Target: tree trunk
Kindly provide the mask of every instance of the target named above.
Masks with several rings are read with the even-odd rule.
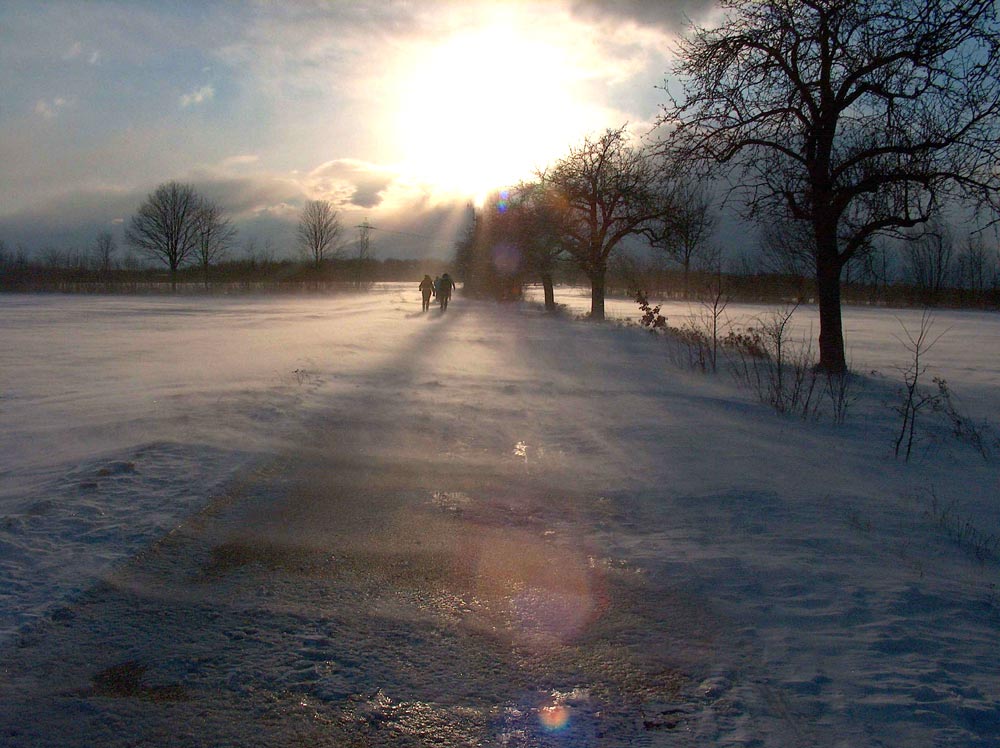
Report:
[[[541,276],[544,292],[544,299],[545,309],[548,311],[555,311],[556,307],[554,299],[554,292],[553,277],[551,273],[547,272],[542,272]]]
[[[837,249],[836,236],[823,236],[817,231],[817,247],[816,266],[820,324],[819,341],[819,368],[830,373],[838,374],[847,372],[842,324],[840,275],[842,267]]]
[[[592,305],[590,319],[596,321],[603,321],[605,318],[605,277],[606,269],[601,268],[590,273],[590,278],[592,286]]]

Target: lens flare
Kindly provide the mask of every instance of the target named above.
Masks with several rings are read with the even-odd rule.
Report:
[[[514,274],[519,270],[521,263],[521,255],[518,248],[508,243],[500,243],[495,246],[492,251],[492,261],[498,273],[509,276]]]
[[[570,718],[570,711],[567,706],[560,704],[551,704],[539,708],[538,713],[540,723],[547,731],[556,731],[566,727]]]

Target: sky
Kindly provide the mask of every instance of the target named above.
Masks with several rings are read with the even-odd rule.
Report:
[[[689,19],[700,20],[713,10],[712,0],[644,1],[557,0],[552,2],[425,1],[339,2],[133,2],[6,0],[0,12],[0,240],[33,253],[53,249],[85,251],[101,231],[111,231],[122,248],[125,223],[156,185],[173,180],[189,183],[221,205],[239,226],[241,243],[269,244],[277,256],[293,253],[295,222],[305,200],[326,199],[337,205],[348,242],[365,219],[374,227],[371,238],[376,257],[449,256],[470,202],[481,200],[487,191],[527,178],[590,134],[625,124],[637,135],[648,134],[665,99],[662,89],[674,43]]]

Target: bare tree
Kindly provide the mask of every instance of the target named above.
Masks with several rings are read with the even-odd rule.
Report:
[[[890,253],[885,240],[874,242],[870,251],[863,255],[860,271],[861,281],[870,288],[869,303],[877,303],[887,297],[889,284],[893,279],[894,271],[890,261]]]
[[[924,310],[917,331],[911,331],[900,321],[904,338],[897,337],[911,357],[909,366],[902,370],[904,386],[902,392],[902,402],[891,407],[901,416],[900,431],[894,443],[894,452],[897,459],[905,442],[905,461],[909,461],[914,443],[916,419],[920,411],[928,407],[934,408],[940,400],[939,396],[921,389],[920,384],[927,367],[923,358],[947,331],[942,332],[931,339],[931,332],[934,325],[933,315]]]
[[[541,218],[542,190],[538,184],[529,183],[491,193],[479,209],[471,208],[470,218],[465,231],[456,244],[455,263],[464,278],[464,290],[466,294],[506,301],[522,298],[524,284],[529,276],[537,273],[542,277],[548,309],[555,307],[552,292],[552,269],[554,257],[549,256],[550,242],[555,232],[554,223]]]
[[[725,164],[747,195],[751,214],[780,203],[795,218],[810,223],[814,237],[815,271],[820,309],[820,366],[832,371],[846,371],[841,313],[841,273],[847,263],[875,236],[927,223],[946,197],[969,198],[997,205],[1000,192],[1000,23],[996,0],[758,0],[719,0],[725,14],[717,28],[699,28],[681,44],[678,67],[684,94],[665,107],[660,122],[671,130],[664,145],[694,163]]]
[[[237,234],[236,229],[218,204],[208,199],[203,199],[197,212],[196,255],[198,263],[202,269],[204,286],[209,287],[209,267],[223,258],[234,242]]]
[[[320,268],[325,260],[331,259],[338,255],[339,249],[337,242],[342,230],[337,211],[329,201],[313,200],[305,203],[298,223],[297,234],[301,248],[316,268]]]
[[[259,266],[265,266],[274,262],[275,252],[271,238],[264,239],[262,247],[255,238],[247,238],[243,244],[243,253],[245,260],[251,268],[255,269]]]
[[[547,311],[553,312],[557,309],[554,294],[554,275],[557,268],[565,258],[565,247],[559,231],[560,222],[557,215],[553,215],[552,206],[545,198],[543,189],[537,184],[523,185],[522,200],[517,207],[522,211],[523,217],[520,228],[520,242],[524,248],[527,270],[537,275],[543,286],[544,306]]]
[[[646,233],[653,248],[661,250],[682,267],[683,279],[683,298],[690,298],[690,271],[693,264],[704,257],[710,250],[709,240],[717,222],[718,214],[710,191],[705,183],[689,177],[677,178],[668,189],[672,197],[671,208],[650,222]]]
[[[782,216],[772,215],[760,221],[760,247],[762,255],[762,264],[767,271],[783,275],[806,277],[812,274],[814,266],[814,239],[809,224]]]
[[[179,267],[192,256],[196,249],[199,223],[198,216],[202,202],[192,185],[170,182],[159,186],[150,194],[130,221],[125,235],[128,243],[154,260],[160,260],[169,267],[172,288],[176,290],[176,276]]]
[[[904,255],[909,278],[919,293],[924,304],[935,304],[941,292],[950,282],[952,275],[955,246],[952,233],[949,227],[935,220],[922,232],[906,244]]]
[[[93,249],[94,259],[99,273],[106,278],[109,274],[113,263],[113,257],[116,251],[116,245],[112,234],[107,231],[99,233],[95,239]]]
[[[560,214],[559,227],[564,248],[591,281],[591,318],[598,321],[605,318],[605,281],[609,257],[626,237],[641,233],[647,222],[663,213],[664,208],[658,186],[657,171],[649,155],[629,144],[624,127],[608,130],[595,140],[588,137],[551,168],[538,174],[554,213]]]
[[[957,260],[957,272],[960,285],[975,297],[979,297],[984,292],[997,285],[997,279],[1000,274],[1000,256],[995,248],[991,250],[987,246],[981,234],[977,234],[968,237],[962,251]]]
[[[514,246],[519,259],[520,269],[528,275],[537,277],[542,282],[545,308],[550,312],[556,309],[554,294],[554,272],[565,251],[564,238],[560,231],[562,212],[555,207],[555,203],[547,199],[544,185],[536,182],[527,182],[504,192],[502,208],[496,211],[493,225],[500,229],[498,238]]]

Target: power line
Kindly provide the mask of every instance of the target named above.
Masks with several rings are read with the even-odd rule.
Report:
[[[360,229],[374,230],[383,233],[419,238],[439,244],[443,246],[451,246],[439,238],[412,232],[394,230],[386,229],[372,225],[366,221],[361,224],[355,226],[355,228]]]

